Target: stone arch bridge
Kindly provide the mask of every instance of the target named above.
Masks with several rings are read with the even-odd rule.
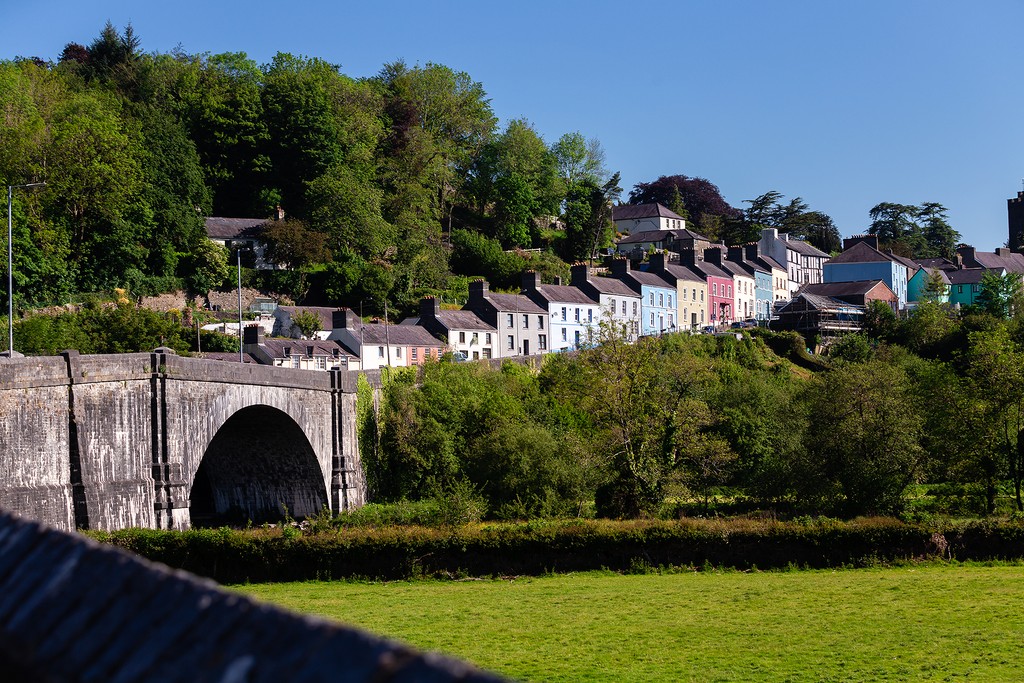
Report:
[[[294,518],[315,514],[327,506],[334,513],[363,505],[367,491],[359,456],[356,429],[356,372],[315,372],[179,357],[167,348],[151,353],[83,356],[71,350],[58,356],[0,360],[0,507],[59,529],[183,528],[280,519],[285,508]]]

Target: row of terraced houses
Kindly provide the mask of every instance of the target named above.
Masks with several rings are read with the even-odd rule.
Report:
[[[578,349],[593,343],[602,321],[615,322],[628,338],[677,332],[708,332],[726,329],[732,324],[767,325],[826,337],[859,329],[865,306],[878,299],[900,310],[914,305],[923,294],[929,275],[942,281],[946,292],[939,298],[954,305],[973,303],[985,272],[1024,274],[1024,256],[1002,249],[987,254],[962,245],[955,261],[936,259],[914,261],[880,250],[876,236],[858,236],[845,240],[843,252],[834,257],[773,229],[764,230],[759,241],[726,248],[687,228],[685,220],[662,205],[617,206],[613,216],[621,237],[607,268],[572,265],[570,282],[543,283],[535,272],[524,273],[519,293],[494,293],[483,279],[470,283],[468,300],[460,310],[444,310],[437,299],[423,298],[418,315],[399,324],[367,323],[349,309],[305,308],[319,314],[322,324],[314,339],[301,339],[290,318],[301,308],[278,307],[270,336],[256,325],[245,330],[245,361],[308,369],[358,369],[418,365],[447,353],[470,360],[534,355]]]

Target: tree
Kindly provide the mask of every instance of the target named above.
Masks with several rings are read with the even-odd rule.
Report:
[[[977,298],[977,304],[986,312],[999,318],[1009,318],[1024,309],[1024,284],[1019,273],[1005,273],[1001,275],[994,271],[987,271],[982,275],[981,290]]]
[[[744,213],[746,232],[739,232],[744,241],[758,240],[762,228],[774,228],[784,233],[789,233],[792,238],[807,241],[819,249],[827,253],[838,251],[841,247],[841,237],[838,230],[828,215],[818,211],[808,211],[808,205],[799,197],[794,198],[784,205],[780,202],[784,197],[781,193],[772,190],[752,200],[743,200],[751,205]]]
[[[920,419],[915,409],[913,389],[905,372],[899,367],[878,360],[836,368],[822,377],[811,391],[811,405],[829,406],[829,410],[816,410],[811,413],[807,447],[822,464],[824,479],[835,484],[844,501],[848,514],[891,513],[901,509],[903,493],[919,474],[924,455],[919,443]]]
[[[271,262],[292,269],[299,269],[317,263],[321,263],[330,260],[330,252],[326,245],[328,237],[324,233],[311,229],[303,222],[292,218],[280,221],[272,221],[267,223],[260,236],[262,241],[266,244],[266,257]]]
[[[313,339],[315,334],[322,329],[323,323],[318,314],[310,310],[304,310],[291,317],[293,326],[297,328],[304,339]]]
[[[921,253],[916,255],[920,258],[941,258],[954,259],[956,247],[962,236],[948,223],[947,210],[943,205],[933,202],[927,202],[920,205],[917,211],[917,218],[922,234],[924,245]]]
[[[607,173],[604,167],[605,157],[599,142],[595,139],[587,141],[580,132],[565,133],[552,147],[551,151],[556,161],[558,173],[567,189],[581,182],[590,181],[594,184],[600,184],[606,179]]]

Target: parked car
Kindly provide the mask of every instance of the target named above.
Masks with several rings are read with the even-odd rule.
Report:
[[[715,326],[713,325],[709,325],[702,328],[701,331],[702,334],[714,334],[716,330]]]

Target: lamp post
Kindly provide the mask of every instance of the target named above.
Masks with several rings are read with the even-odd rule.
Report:
[[[13,358],[15,352],[13,342],[13,250],[12,227],[12,211],[13,189],[18,188],[33,188],[46,186],[45,182],[32,183],[13,185],[8,185],[8,223],[7,236],[8,260],[8,357]]]
[[[243,319],[242,304],[241,281],[241,254],[243,250],[249,251],[245,247],[240,247],[236,250],[237,262],[237,285],[238,307],[238,327],[239,349],[239,362],[244,364],[243,343]]]

